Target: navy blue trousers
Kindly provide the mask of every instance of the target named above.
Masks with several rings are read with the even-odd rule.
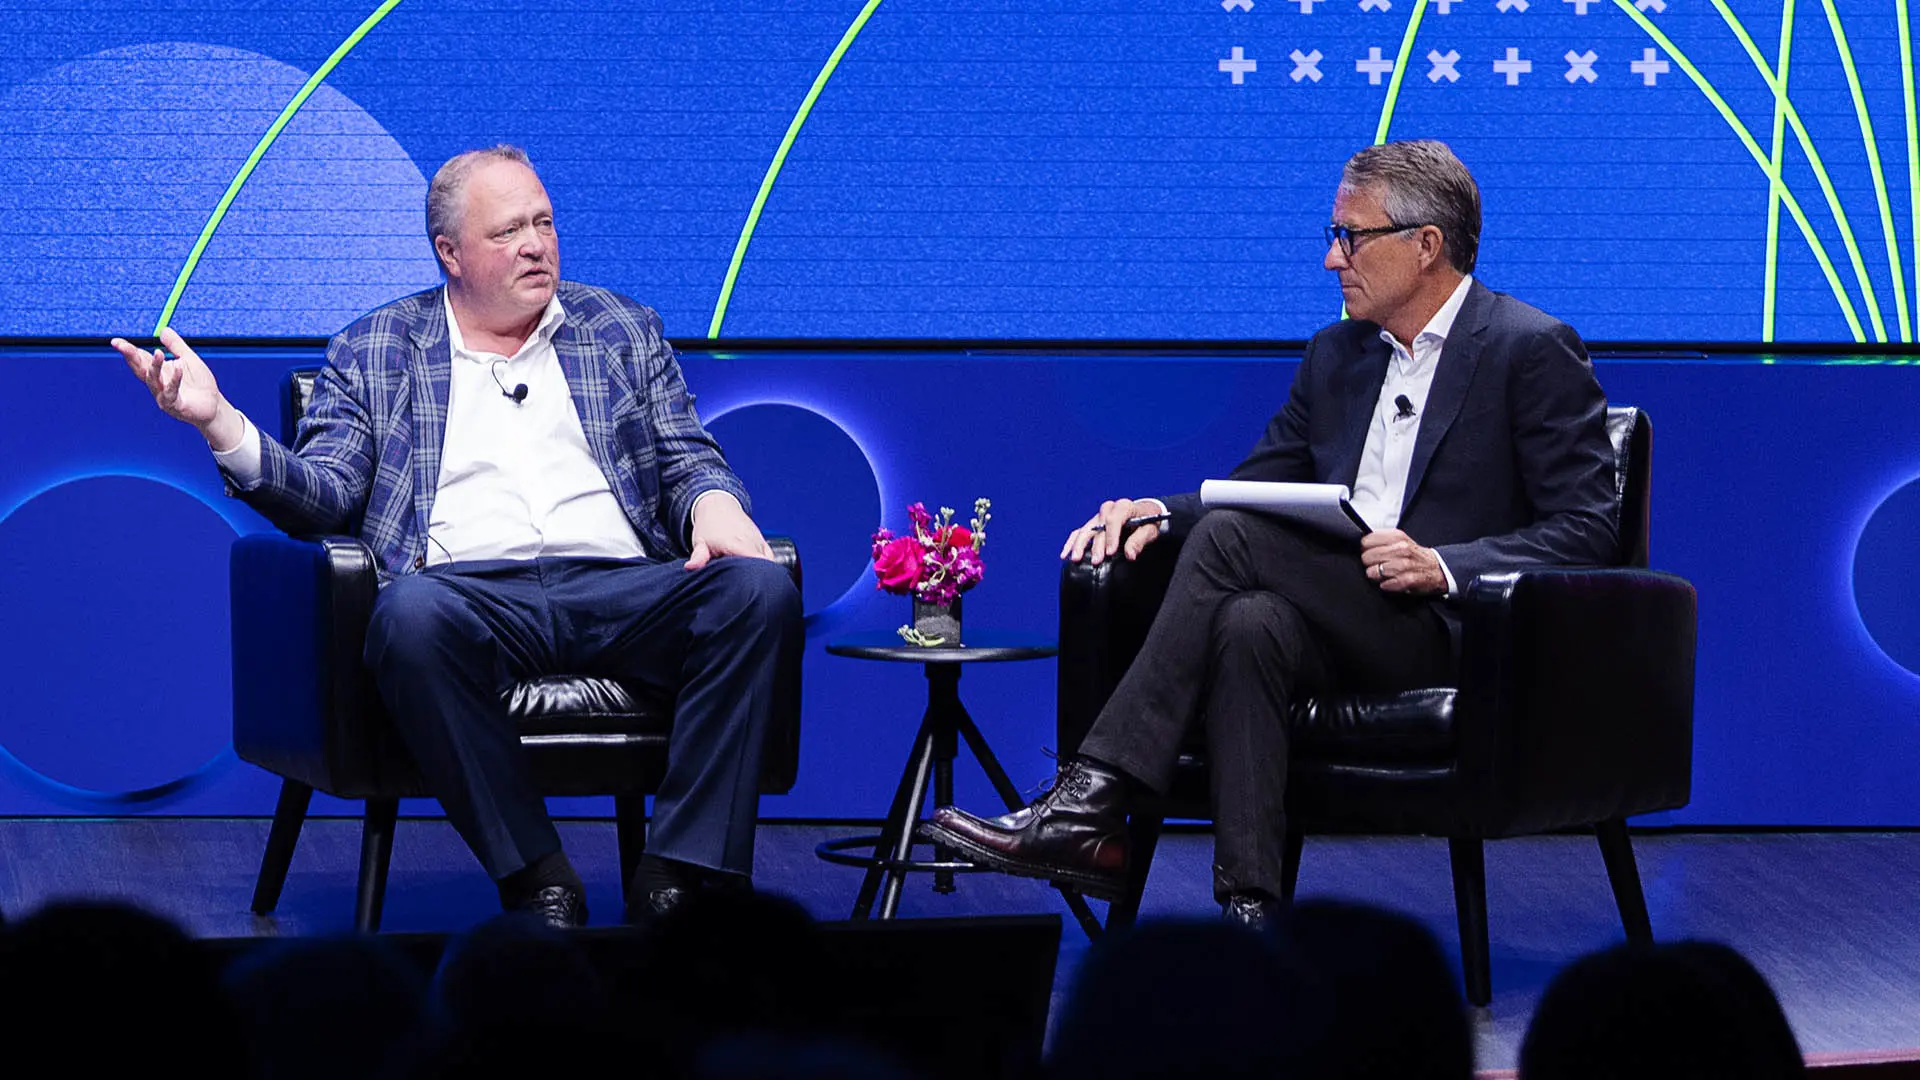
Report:
[[[677,702],[668,747],[668,768],[654,803],[647,850],[667,858],[744,876],[751,873],[760,776],[776,685],[797,674],[803,640],[801,600],[785,568],[771,561],[733,556],[689,573],[679,561],[559,559],[457,563],[389,580],[375,602],[364,654],[391,716],[452,823],[496,880],[561,849],[503,698],[516,681],[553,674],[601,676],[634,682]]]

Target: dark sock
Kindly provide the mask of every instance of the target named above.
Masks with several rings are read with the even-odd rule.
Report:
[[[663,888],[675,888],[691,892],[699,887],[705,875],[704,869],[696,865],[649,854],[643,854],[635,873],[632,894],[637,897],[644,897]]]
[[[562,885],[584,892],[584,888],[581,880],[563,851],[555,851],[496,881],[502,906],[509,911],[522,906],[540,890],[549,886]]]

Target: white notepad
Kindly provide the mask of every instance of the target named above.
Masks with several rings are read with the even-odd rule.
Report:
[[[1203,482],[1200,491],[1201,503],[1207,507],[1233,507],[1271,514],[1302,523],[1341,538],[1358,538],[1372,530],[1351,505],[1349,489],[1345,485],[1312,483],[1247,481],[1211,479]]]

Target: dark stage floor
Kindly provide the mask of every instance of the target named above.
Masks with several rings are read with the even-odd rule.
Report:
[[[1635,840],[1657,936],[1694,936],[1728,941],[1754,960],[1775,986],[1806,1051],[1817,1054],[1920,1046],[1920,833],[1648,835]],[[0,820],[0,908],[12,915],[62,896],[123,896],[175,918],[199,936],[334,934],[350,926],[359,836],[355,821],[314,820],[306,828],[278,914],[257,919],[246,909],[267,828],[265,819]],[[1511,1068],[1533,1004],[1552,973],[1575,956],[1622,939],[1595,842],[1571,835],[1491,843],[1487,858],[1495,1001],[1477,1017],[1481,1068]],[[1359,898],[1408,911],[1429,924],[1458,959],[1445,843],[1410,839],[1310,839],[1301,875],[1300,894]],[[399,828],[384,927],[392,931],[458,930],[495,912],[495,892],[444,821],[408,819]],[[850,830],[819,825],[767,825],[762,827],[757,876],[761,888],[793,896],[820,919],[844,919],[854,898],[859,872],[818,862],[812,851],[818,841]],[[954,895],[935,895],[926,877],[911,878],[900,909],[906,917],[1067,911],[1044,884],[994,876],[964,876]],[[1148,916],[1212,916],[1208,893],[1210,836],[1187,832],[1163,840],[1144,910]],[[587,884],[596,925],[618,919],[619,905],[614,831],[608,822],[564,822],[562,834]],[[1086,948],[1086,939],[1067,920],[1056,1004]]]

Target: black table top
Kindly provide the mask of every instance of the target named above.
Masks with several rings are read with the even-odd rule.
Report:
[[[828,653],[854,658],[900,662],[947,663],[1009,661],[1046,658],[1056,655],[1058,650],[1053,638],[1032,634],[965,627],[962,631],[962,644],[925,647],[908,644],[895,631],[872,631],[836,638],[827,645]]]

